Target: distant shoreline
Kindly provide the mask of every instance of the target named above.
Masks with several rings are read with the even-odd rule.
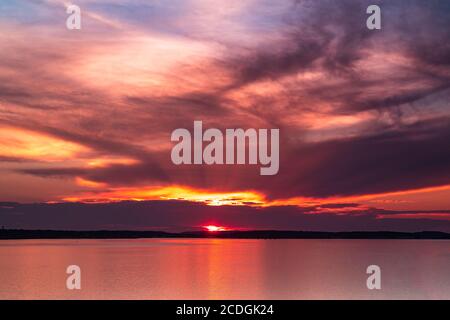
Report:
[[[382,231],[374,232],[370,231],[342,232],[327,232],[293,231],[260,230],[240,231],[225,231],[215,232],[197,231],[174,233],[159,231],[109,231],[105,230],[91,231],[33,230],[9,229],[0,229],[0,240],[50,239],[134,239],[157,238],[208,238],[231,239],[376,239],[380,240],[401,239],[444,240],[450,240],[450,233],[428,231],[407,233],[409,232],[392,232]]]

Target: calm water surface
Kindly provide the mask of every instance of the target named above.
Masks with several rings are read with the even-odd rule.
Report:
[[[414,240],[273,240],[201,239],[140,239],[136,240],[12,240],[0,241],[0,299],[394,299],[450,299],[450,241]],[[372,264],[380,265],[382,272],[382,290],[369,291],[366,287],[366,267]],[[80,265],[82,272],[82,290],[66,290],[66,267],[72,264]]]

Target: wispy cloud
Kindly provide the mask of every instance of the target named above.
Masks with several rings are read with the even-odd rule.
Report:
[[[0,170],[21,186],[40,178],[46,183],[46,189],[34,188],[4,192],[1,199],[22,201],[80,199],[97,187],[104,196],[114,190],[138,190],[144,187],[170,188],[175,186],[224,194],[252,191],[269,201],[286,201],[297,198],[330,199],[399,192],[449,185],[450,92],[449,5],[442,1],[377,1],[383,8],[383,30],[374,32],[365,29],[365,9],[370,1],[169,1],[86,1],[77,2],[83,13],[83,30],[71,32],[65,28],[65,1],[21,1],[1,4],[0,61]],[[281,129],[281,162],[279,174],[267,180],[250,167],[177,167],[170,163],[170,133],[176,128],[189,128],[198,118],[210,127],[271,127]],[[437,192],[435,199],[443,210],[449,208],[448,195]],[[415,203],[417,210],[428,206],[430,199]],[[376,203],[379,208],[388,208],[388,203]]]

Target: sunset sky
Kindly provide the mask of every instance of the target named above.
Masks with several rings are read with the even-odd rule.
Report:
[[[71,2],[81,7],[82,30],[66,29],[66,0],[0,0],[0,202],[0,225],[17,228],[187,230],[216,225],[229,229],[351,230],[450,231],[450,1],[250,0],[76,0]],[[194,120],[201,120],[207,128],[280,128],[280,167],[277,176],[260,176],[258,165],[215,165],[177,166],[172,163],[170,134],[177,128],[192,129]],[[382,7],[382,30],[368,30],[366,9],[372,3]]]

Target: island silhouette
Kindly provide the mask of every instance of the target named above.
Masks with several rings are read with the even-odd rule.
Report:
[[[225,231],[214,232],[202,231],[191,231],[175,233],[160,231],[136,231],[104,230],[82,231],[52,230],[34,230],[12,229],[0,229],[0,240],[25,239],[128,239],[151,238],[211,238],[234,239],[421,239],[426,240],[437,239],[446,240],[450,239],[449,233],[431,231],[413,232],[377,231],[332,232],[300,231],[265,230]]]

